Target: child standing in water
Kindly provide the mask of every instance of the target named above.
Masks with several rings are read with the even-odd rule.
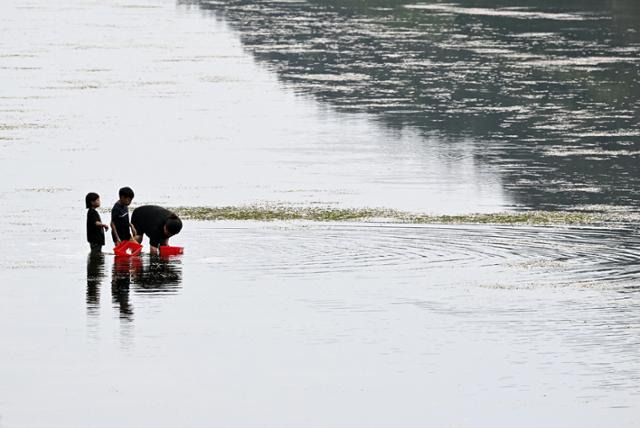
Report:
[[[85,199],[85,203],[87,210],[87,240],[89,243],[92,252],[96,252],[101,251],[102,247],[105,243],[104,231],[108,230],[108,226],[102,223],[100,216],[96,209],[100,207],[100,198],[98,194],[91,192],[86,195]]]
[[[129,220],[129,216],[128,207],[131,203],[134,197],[134,193],[132,189],[128,187],[124,187],[119,190],[119,199],[113,206],[111,214],[111,222],[112,236],[113,240],[116,245],[123,241],[131,240],[136,234],[135,230]]]

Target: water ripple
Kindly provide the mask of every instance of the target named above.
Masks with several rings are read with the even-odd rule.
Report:
[[[280,227],[273,226],[242,229],[241,233],[233,228],[233,247],[225,247],[226,259],[243,258],[242,266],[248,274],[295,276],[307,276],[345,272],[377,273],[381,275],[392,274],[400,278],[438,278],[441,274],[443,282],[451,282],[453,277],[463,283],[505,287],[582,284],[589,286],[626,287],[640,279],[640,237],[632,228],[609,229],[589,228],[471,226],[344,225],[333,224]]]

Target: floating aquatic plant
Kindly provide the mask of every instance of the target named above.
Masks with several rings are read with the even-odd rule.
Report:
[[[171,209],[184,219],[201,220],[276,221],[287,221],[300,220],[326,222],[347,221],[378,221],[382,220],[391,222],[423,224],[460,224],[464,223],[479,224],[588,225],[637,221],[637,215],[595,212],[543,211],[534,211],[481,214],[449,215],[434,215],[379,208],[341,208],[285,205],[250,205],[246,206],[200,207],[177,207]]]

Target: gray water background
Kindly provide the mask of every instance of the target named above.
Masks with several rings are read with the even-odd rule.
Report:
[[[444,156],[454,159],[467,158],[494,171],[514,206],[539,209],[612,208],[637,210],[639,201],[640,113],[640,6],[634,1],[586,1],[471,0],[455,2],[389,1],[295,1],[291,2],[199,1],[193,3],[224,18],[240,35],[244,48],[277,74],[280,80],[302,94],[309,94],[341,111],[368,112],[391,130],[418,129],[425,139],[436,138]],[[427,142],[416,148],[415,156],[429,156],[433,150]]]
[[[167,260],[144,257],[121,262],[108,253],[90,258],[84,240],[83,194],[96,190],[109,208],[120,185],[131,185],[137,193],[135,204],[208,205],[278,202],[300,205],[377,206],[437,213],[493,212],[514,209],[604,209],[622,213],[636,209],[637,189],[637,22],[633,2],[529,4],[448,3],[379,3],[368,9],[357,3],[227,2],[178,4],[153,0],[104,2],[32,0],[0,3],[0,194],[6,221],[0,248],[0,426],[289,426],[637,426],[640,389],[638,266],[640,239],[635,226],[597,227],[419,226],[385,224],[282,222],[187,222],[174,242],[187,248],[184,256]],[[303,32],[316,22],[327,35],[316,57]]]

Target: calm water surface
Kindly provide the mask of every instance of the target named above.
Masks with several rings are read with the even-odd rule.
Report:
[[[89,255],[84,241],[84,193],[97,190],[108,208],[123,184],[136,189],[136,204],[215,205],[272,202],[342,206],[379,206],[436,213],[479,212],[537,208],[635,210],[638,199],[638,14],[632,2],[567,3],[560,8],[549,2],[372,3],[371,8],[352,2],[270,2],[72,1],[7,1],[0,3],[0,198],[6,213],[0,255],[0,427],[139,426],[487,426],[638,426],[640,394],[640,236],[634,225],[611,229],[554,227],[418,226],[383,224],[187,222],[175,243],[186,247],[185,256],[165,260],[148,256],[122,261],[109,254]]]

